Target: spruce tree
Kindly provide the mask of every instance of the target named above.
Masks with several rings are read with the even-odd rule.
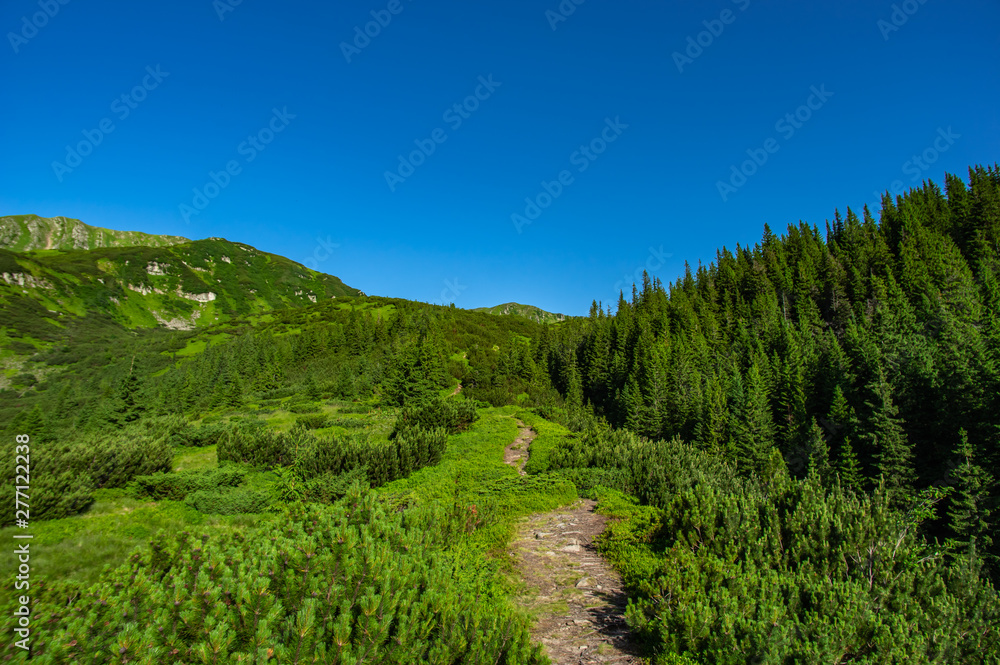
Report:
[[[31,410],[24,412],[12,421],[12,430],[17,434],[25,434],[30,436],[33,442],[48,438],[48,429],[44,415],[40,407],[37,403]]]
[[[978,464],[973,446],[969,442],[967,432],[963,428],[959,432],[959,442],[953,453],[959,464],[952,470],[950,477],[954,490],[947,513],[949,526],[962,548],[974,547],[980,550],[987,550],[993,543],[991,536],[991,521],[992,509],[990,496],[994,486],[994,478]]]
[[[321,390],[313,374],[309,372],[305,384],[305,392],[309,399],[316,401],[321,398]]]
[[[111,424],[122,427],[139,419],[146,410],[142,394],[142,383],[140,379],[140,371],[135,365],[135,357],[133,356],[127,375],[120,383],[118,390],[112,401],[108,419]]]
[[[235,371],[227,372],[223,384],[222,403],[226,406],[236,408],[242,406],[246,400],[243,382],[239,374]]]
[[[865,438],[874,454],[877,469],[884,479],[887,492],[896,505],[904,505],[913,497],[915,476],[913,461],[913,454],[896,407],[892,399],[890,386],[881,367],[879,367],[874,381],[867,387],[873,398],[865,403],[870,409],[868,428]]]
[[[775,433],[766,386],[756,361],[749,368],[744,387],[743,382],[736,383],[734,418],[732,423],[739,462],[744,467],[760,474],[766,469],[775,441]]]
[[[837,473],[842,486],[860,492],[864,491],[864,478],[860,464],[852,446],[850,438],[848,437],[842,442],[837,467]]]
[[[817,473],[825,485],[832,479],[833,471],[830,459],[829,447],[823,432],[814,417],[811,423],[806,445],[809,459],[809,471]]]

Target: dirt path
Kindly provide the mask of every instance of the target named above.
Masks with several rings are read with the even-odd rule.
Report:
[[[534,515],[525,521],[512,545],[512,554],[527,588],[519,602],[537,618],[532,638],[544,645],[554,665],[637,664],[645,662],[639,658],[623,616],[627,599],[619,576],[597,553],[593,540],[604,530],[607,518],[594,512],[595,501],[582,500],[555,512]]]
[[[460,382],[455,388],[449,395],[449,397],[455,396],[456,395],[460,393],[462,389],[462,386]]]
[[[504,453],[504,459],[505,463],[517,469],[520,475],[527,475],[523,468],[527,461],[529,454],[529,446],[536,436],[535,432],[518,420],[519,433],[514,442],[506,447]]]
[[[554,665],[637,664],[646,662],[639,658],[624,619],[626,596],[619,576],[597,553],[594,540],[604,530],[607,518],[594,512],[596,501],[581,500],[557,511],[532,515],[522,523],[511,546],[511,557],[526,587],[517,602],[537,619],[531,637],[544,646]],[[519,436],[505,451],[504,461],[524,475],[523,470],[535,432],[518,420]]]

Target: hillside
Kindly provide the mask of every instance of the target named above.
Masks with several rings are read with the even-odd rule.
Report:
[[[191,242],[187,239],[179,236],[155,235],[131,231],[120,231],[91,226],[78,220],[64,217],[44,218],[34,215],[0,216],[0,247],[13,251],[22,251],[57,249],[64,250],[81,250],[111,247],[126,247],[139,246],[162,247]]]
[[[490,307],[483,307],[472,310],[497,315],[514,315],[521,316],[540,323],[550,323],[561,322],[571,317],[561,314],[551,313],[534,306],[521,304],[512,302]]]
[[[360,294],[335,277],[313,271],[291,260],[221,239],[208,239],[164,247],[128,247],[70,251],[44,250],[20,253],[0,249],[0,314],[2,318],[0,345],[24,353],[44,348],[59,339],[71,340],[66,326],[76,325],[75,319],[87,318],[89,325],[117,325],[127,329],[164,327],[176,329],[188,329],[227,321],[232,318]]]

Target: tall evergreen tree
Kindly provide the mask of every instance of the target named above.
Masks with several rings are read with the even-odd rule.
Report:
[[[887,491],[897,505],[904,504],[913,498],[915,475],[913,463],[913,453],[897,409],[892,400],[891,387],[885,376],[884,371],[879,367],[876,379],[867,387],[873,398],[865,403],[870,411],[867,431],[864,438],[873,452],[878,471],[884,480]]]
[[[864,491],[864,478],[861,466],[852,445],[849,436],[842,443],[837,465],[837,474],[843,487],[849,488],[859,492]]]
[[[950,475],[954,490],[947,513],[949,526],[963,549],[971,547],[986,550],[993,545],[991,517],[994,509],[991,493],[994,489],[994,477],[979,465],[966,431],[962,428],[959,432],[959,442],[953,452],[959,462]]]
[[[823,483],[827,484],[831,481],[833,474],[833,468],[831,464],[829,446],[823,432],[815,418],[813,417],[808,435],[806,446],[809,462],[809,472],[818,474]]]
[[[734,435],[738,459],[741,465],[758,473],[763,473],[767,466],[775,440],[775,433],[766,386],[763,378],[756,362],[753,362],[748,370],[745,382],[738,380],[734,382],[731,429]]]

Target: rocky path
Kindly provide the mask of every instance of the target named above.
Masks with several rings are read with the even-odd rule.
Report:
[[[554,665],[637,664],[646,662],[639,657],[624,619],[626,598],[620,577],[597,553],[594,540],[604,530],[607,518],[595,512],[595,501],[580,500],[573,504],[552,512],[532,515],[522,523],[511,545],[510,555],[525,585],[518,602],[537,619],[532,633],[533,639],[544,646]],[[534,433],[521,422],[518,439],[505,450],[505,461],[522,472]]]
[[[504,453],[504,459],[505,463],[517,469],[520,475],[525,475],[524,466],[527,462],[529,454],[529,446],[537,434],[518,420],[519,433],[514,442],[506,447]]]

